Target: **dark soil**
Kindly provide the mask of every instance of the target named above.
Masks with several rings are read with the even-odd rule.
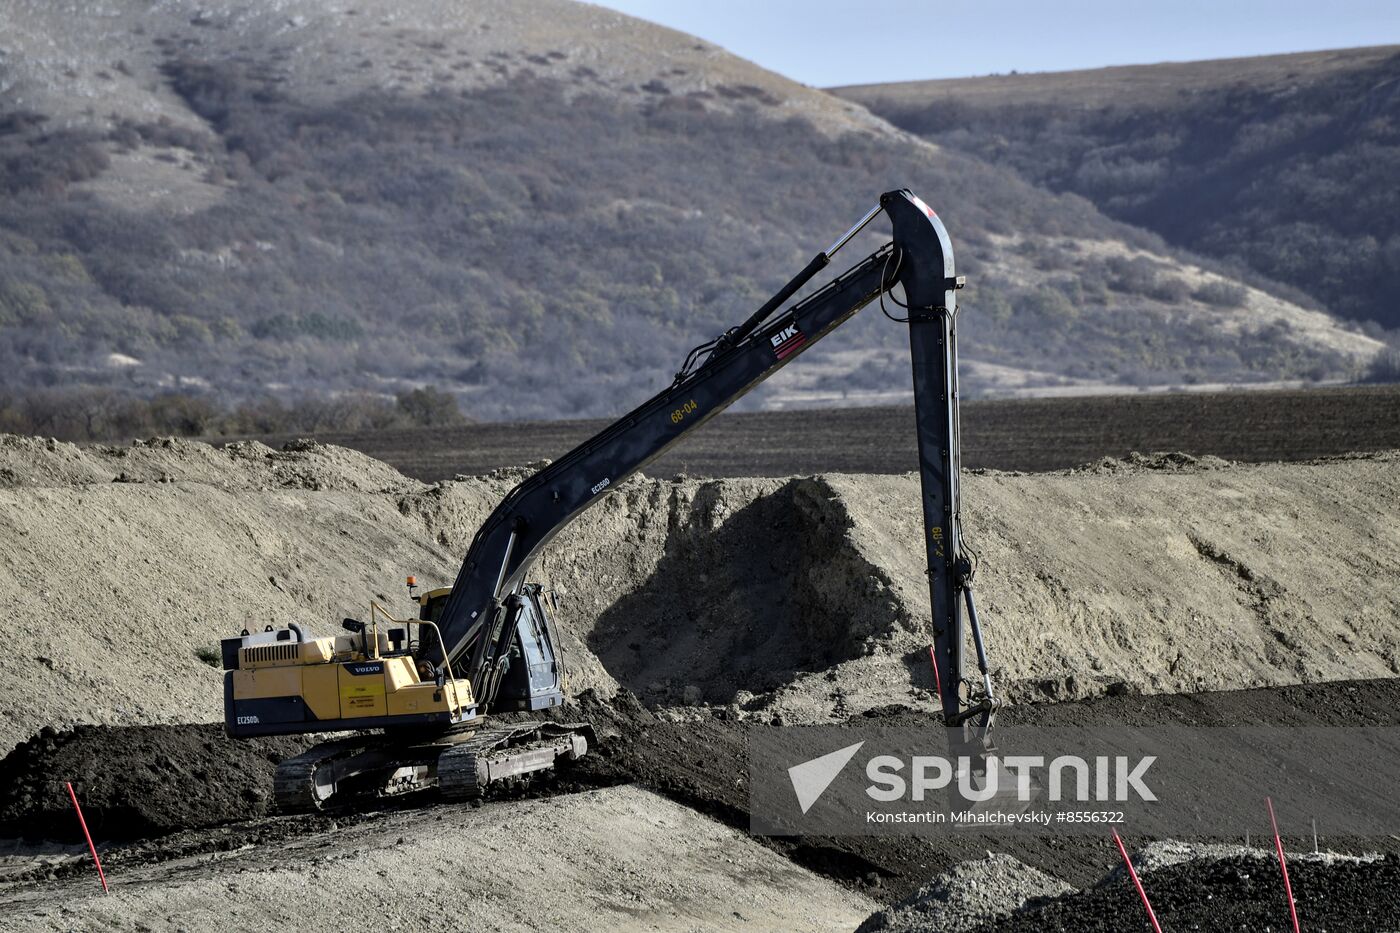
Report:
[[[137,863],[266,842],[344,822],[377,818],[372,808],[313,817],[265,818],[275,762],[304,748],[310,739],[229,740],[216,725],[121,728],[83,727],[70,734],[41,733],[0,761],[0,781],[15,789],[0,810],[0,834],[76,840],[78,831],[61,782],[73,779],[95,833],[102,840],[145,838],[144,842],[117,848],[112,857]],[[745,724],[732,721],[724,709],[695,722],[665,722],[625,692],[612,700],[587,694],[559,716],[592,721],[602,739],[587,757],[536,785],[529,793],[547,795],[626,783],[642,785],[746,832],[749,824]],[[762,841],[796,862],[886,902],[903,898],[955,863],[1001,850],[1081,888],[1095,883],[1119,864],[1116,851],[1108,840],[1082,836],[959,836],[942,838],[906,836],[767,838]],[[1005,724],[1059,726],[1111,725],[1367,725],[1400,723],[1400,678],[1186,695],[1114,696],[1079,702],[1011,707],[1002,713]],[[895,706],[852,720],[936,727],[934,716]],[[407,800],[395,806],[433,805],[431,797]],[[1331,839],[1328,847],[1348,852],[1347,841]]]
[[[585,696],[583,713],[606,735],[598,748],[571,769],[572,779],[585,783],[638,783],[746,831],[749,823],[745,726],[718,718],[684,723],[661,722],[625,694],[610,705]],[[1400,679],[1344,682],[1211,693],[1115,696],[1070,703],[1029,705],[1007,708],[1002,723],[1025,726],[1158,725],[1363,725],[1400,724]],[[885,900],[905,897],[937,873],[961,861],[982,857],[989,850],[1011,851],[1018,859],[1078,886],[1093,884],[1118,864],[1117,852],[1107,840],[1081,836],[959,836],[934,838],[903,836],[769,838],[764,842],[801,864]],[[896,707],[866,714],[885,723],[937,728],[934,716]],[[1353,847],[1346,840],[1330,840],[1332,847],[1345,852]]]
[[[1008,707],[998,716],[1000,725],[1063,727],[1116,724],[1142,727],[1176,725],[1207,727],[1218,726],[1361,726],[1400,725],[1400,678],[1317,683],[1282,687],[1199,693],[1104,696],[1080,702],[1031,704]]]
[[[746,832],[749,827],[749,794],[745,726],[719,720],[679,723],[634,718],[618,735],[603,740],[601,747],[571,768],[575,781],[598,784],[637,783]],[[959,862],[984,856],[989,849],[1006,847],[1006,839],[962,834],[955,837],[933,839],[913,836],[799,837],[767,837],[763,842],[799,864],[885,901],[903,898],[928,881],[929,877]],[[1027,837],[1015,839],[1016,857],[1083,885],[1100,877],[1113,866],[1101,844],[1078,837]],[[1067,865],[1079,870],[1071,878],[1064,870]]]
[[[1365,451],[1400,448],[1400,386],[1369,386],[1328,389],[1124,395],[1051,399],[973,401],[962,405],[963,463],[966,468],[1029,471],[1066,469],[1133,452],[1175,451],[1242,461],[1298,461]],[[918,466],[912,407],[723,413],[648,467],[648,474],[665,477],[680,473],[698,477],[779,476],[825,472],[906,473]],[[360,450],[414,477],[431,482],[561,455],[608,424],[604,419],[529,423],[482,423],[463,427],[320,434],[318,440]],[[279,448],[290,437],[259,438]]]
[[[1144,888],[1163,930],[1258,931],[1291,929],[1283,879],[1277,862],[1265,856],[1195,862],[1160,868],[1143,877]],[[1288,867],[1300,925],[1304,930],[1326,933],[1391,930],[1400,925],[1400,858],[1393,855],[1369,863],[1292,861]],[[1128,879],[1071,894],[976,928],[977,933],[1084,933],[1150,930],[1146,913]]]
[[[274,764],[309,747],[313,740],[302,736],[233,741],[226,736],[221,725],[191,725],[122,727],[83,726],[63,733],[47,728],[15,748],[0,763],[0,783],[7,791],[0,809],[0,836],[79,841],[83,838],[64,783],[72,782],[92,834],[100,840],[117,840],[164,835],[179,830],[212,826],[264,816],[270,807]]]

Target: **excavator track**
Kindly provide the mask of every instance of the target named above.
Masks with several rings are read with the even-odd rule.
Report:
[[[531,722],[507,725],[493,725],[445,736],[432,742],[407,745],[381,737],[355,737],[322,743],[279,764],[274,778],[274,798],[280,813],[314,812],[348,800],[368,796],[395,796],[439,787],[446,799],[467,800],[483,797],[487,786],[551,768],[560,757],[573,761],[586,753],[595,733],[588,723]]]
[[[532,773],[552,768],[559,757],[574,761],[586,754],[591,740],[595,741],[592,727],[586,723],[553,723],[533,722],[484,729],[469,739],[444,751],[437,759],[437,780],[444,797],[450,800],[468,800],[483,797],[488,785],[520,778]]]
[[[341,759],[349,757],[359,746],[347,741],[334,741],[320,744],[279,764],[274,775],[274,799],[279,810],[285,813],[316,811],[334,792],[335,779],[332,773]]]

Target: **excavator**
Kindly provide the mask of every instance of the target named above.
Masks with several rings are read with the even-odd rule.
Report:
[[[418,618],[396,619],[375,601],[364,619],[345,619],[337,634],[317,637],[297,623],[222,640],[226,732],[233,737],[342,733],[280,763],[275,778],[275,802],[283,812],[309,811],[362,795],[391,796],[436,788],[446,799],[471,800],[586,754],[596,737],[589,723],[565,721],[566,681],[552,595],[528,578],[533,564],[553,537],[627,478],[799,356],[874,300],[890,319],[909,325],[937,693],[948,728],[987,732],[998,709],[972,589],[975,565],[960,533],[957,295],[965,280],[956,274],[951,240],[938,214],[907,189],[885,192],[871,209],[746,320],[690,351],[671,385],[512,489],[476,532],[453,586],[420,591],[413,576],[407,579]],[[795,304],[788,302],[882,212],[891,223],[892,240]],[[978,681],[964,676],[967,635],[976,651]]]

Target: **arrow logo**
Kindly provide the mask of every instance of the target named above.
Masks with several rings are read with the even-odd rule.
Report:
[[[863,741],[789,768],[788,772],[799,804],[804,815],[809,811],[864,743]]]

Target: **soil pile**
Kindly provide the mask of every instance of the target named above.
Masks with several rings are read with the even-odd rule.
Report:
[[[222,719],[222,675],[201,657],[216,659],[219,638],[296,621],[324,634],[345,616],[363,617],[372,597],[407,615],[412,611],[400,588],[406,573],[447,580],[458,562],[427,536],[422,522],[401,512],[400,500],[425,488],[357,452],[297,442],[278,452],[254,443],[221,449],[186,441],[158,440],[121,448],[85,448],[26,438],[0,438],[0,459],[12,480],[0,493],[0,604],[13,627],[12,649],[0,658],[0,690],[29,700],[0,710],[0,751],[47,725],[62,729],[79,722],[133,724]],[[492,502],[510,485],[486,478],[466,484]]]
[[[26,438],[0,438],[7,488],[0,488],[0,602],[16,631],[13,650],[0,658],[0,689],[32,700],[0,711],[0,750],[48,725],[221,720],[221,675],[202,660],[228,634],[296,621],[323,633],[345,616],[362,616],[373,598],[406,615],[414,611],[400,588],[408,572],[428,584],[451,581],[478,525],[525,472],[516,469],[426,486],[358,453],[300,442],[278,452],[252,442],[223,448],[169,439],[93,450]],[[1012,701],[1073,699],[1101,694],[1191,690],[1393,675],[1400,670],[1400,591],[1400,456],[1384,454],[1321,463],[1233,466],[1162,457],[1088,472],[1039,475],[974,474],[966,477],[964,519],[983,564],[978,586],[996,677]],[[827,475],[794,479],[632,480],[602,499],[550,545],[533,576],[560,595],[563,648],[572,692],[629,690],[655,706],[721,705],[737,718],[827,723],[883,705],[932,707],[928,607],[917,477]]]
[[[289,441],[278,451],[256,441],[240,441],[216,448],[204,443],[169,437],[135,441],[128,446],[104,445],[84,447],[47,438],[0,435],[0,488],[79,486],[112,482],[129,483],[202,482],[228,489],[286,488],[391,491],[418,485],[387,465],[356,451],[303,439]]]
[[[965,482],[967,527],[984,569],[977,581],[997,680],[1012,701],[1073,699],[1102,694],[1196,690],[1392,675],[1400,670],[1400,593],[1389,583],[1400,570],[1400,472],[1393,454],[1316,464],[1240,466],[1170,457],[1125,461],[1094,472],[1032,476],[970,475]],[[932,703],[925,561],[916,477],[830,475],[796,479],[629,483],[561,537],[539,573],[564,596],[565,624],[584,647],[569,663],[586,674],[577,687],[625,686],[651,705],[727,704],[738,713],[795,722],[832,721],[873,706]]]
[[[965,933],[994,916],[1010,914],[1032,901],[1045,900],[1071,892],[1072,888],[1063,882],[1005,854],[989,853],[984,859],[961,863],[895,905],[875,913],[860,926],[857,933],[888,931],[892,933]]]
[[[1285,890],[1277,862],[1263,855],[1189,862],[1154,870],[1142,880],[1163,929],[1196,930],[1252,930],[1287,929],[1290,923]],[[1373,860],[1294,860],[1288,867],[1301,927],[1316,930],[1383,930],[1393,928],[1400,913],[1400,859],[1393,855]],[[1147,915],[1130,883],[1125,881],[1072,894],[975,928],[978,933],[1025,933],[1117,931],[1144,928]]]
[[[307,748],[311,741],[298,737],[274,737],[241,741],[229,740],[218,725],[131,727],[120,730],[88,725],[63,733],[48,728],[11,751],[0,763],[0,784],[8,790],[0,809],[0,836],[82,841],[82,835],[64,784],[71,781],[93,835],[103,841],[160,835],[265,816],[270,807],[275,763]]]

